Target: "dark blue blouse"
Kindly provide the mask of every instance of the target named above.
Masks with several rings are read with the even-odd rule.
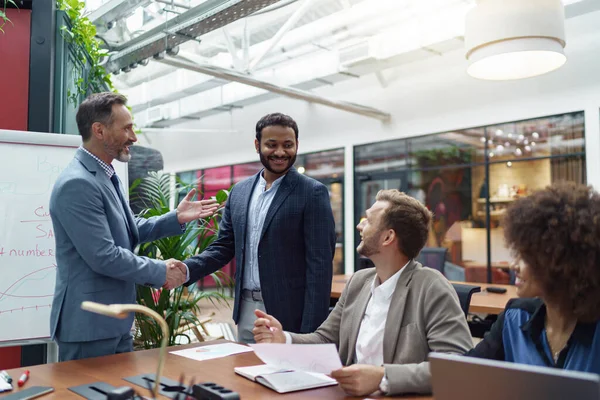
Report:
[[[507,361],[525,364],[551,367],[600,374],[600,344],[598,322],[589,324],[583,323],[578,323],[565,348],[560,352],[557,362],[554,362],[546,335],[545,324],[546,307],[540,299],[513,299],[508,303],[504,312],[499,317],[485,337],[476,347],[467,354],[469,356]]]

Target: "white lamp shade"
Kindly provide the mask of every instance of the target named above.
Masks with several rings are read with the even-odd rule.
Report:
[[[564,9],[560,0],[480,0],[477,6],[468,13],[466,21],[465,42],[467,50],[466,56],[469,62],[467,73],[475,78],[491,80],[509,80],[526,78],[544,74],[557,69],[567,61],[564,52],[565,41],[564,28]]]

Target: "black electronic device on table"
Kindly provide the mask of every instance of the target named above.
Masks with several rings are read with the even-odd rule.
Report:
[[[215,383],[202,383],[188,386],[172,381],[176,383],[169,387],[163,387],[162,391],[166,391],[169,397],[175,400],[185,400],[189,399],[202,400],[239,400],[240,396],[238,393],[219,385]],[[149,399],[152,397],[143,396],[138,393],[131,387],[125,387],[113,388],[105,384],[104,389],[96,393],[97,397],[90,397],[88,393],[83,393],[77,390],[72,390],[78,388],[71,388],[69,389],[89,400],[140,400]],[[11,397],[10,400],[24,400],[34,397]],[[149,385],[147,390],[151,390],[151,385]],[[97,382],[94,387],[99,387]],[[166,378],[162,377],[161,382]],[[0,398],[0,400],[4,400],[4,398]]]
[[[488,292],[492,293],[503,294],[507,292],[507,290],[506,288],[490,286],[485,289]]]

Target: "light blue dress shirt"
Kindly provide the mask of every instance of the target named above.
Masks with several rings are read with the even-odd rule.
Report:
[[[243,273],[243,289],[254,290],[260,290],[260,284],[258,258],[258,246],[265,219],[270,206],[285,175],[274,181],[269,189],[265,190],[267,184],[261,171],[259,179],[252,193],[248,209],[245,251],[245,263]]]

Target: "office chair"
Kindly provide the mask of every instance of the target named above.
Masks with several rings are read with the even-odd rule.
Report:
[[[458,296],[461,307],[466,317],[468,313],[470,305],[471,299],[473,293],[481,292],[481,287],[479,286],[468,285],[462,284],[452,283],[452,285],[456,291]]]
[[[448,249],[444,247],[426,247],[421,250],[420,254],[416,257],[416,261],[420,262],[424,266],[435,269],[444,274],[444,267],[447,253]]]

